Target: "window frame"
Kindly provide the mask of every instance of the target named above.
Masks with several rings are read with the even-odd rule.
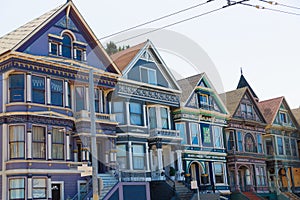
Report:
[[[62,35],[62,54],[61,52],[62,57],[66,58],[73,59],[73,45],[74,39],[72,35],[66,32],[65,31]],[[67,46],[66,42],[65,44],[64,41],[65,36],[69,37],[70,41],[70,46]],[[68,55],[64,55],[66,54],[65,51],[67,47],[70,51],[70,56]]]
[[[86,89],[85,89],[86,87],[82,85],[76,85],[75,87],[74,85],[75,100],[75,112],[79,112],[86,109]],[[83,90],[82,89],[83,93],[82,102],[83,106],[82,104],[82,110],[80,106],[80,108],[78,108],[78,99],[80,98],[77,98],[77,94],[78,94],[76,90],[78,88],[82,88]]]
[[[212,127],[213,136],[214,144],[214,148],[222,149],[224,148],[223,135],[223,127],[214,125]],[[215,145],[217,144],[216,140],[217,141],[215,129],[217,129],[215,128],[219,129],[219,135],[220,133],[219,138],[219,140],[220,146]]]
[[[280,123],[283,124],[287,124],[288,123],[287,114],[288,113],[282,112],[280,110],[279,115]],[[282,120],[282,115],[284,117]]]
[[[32,180],[32,199],[44,199],[46,200],[48,198],[47,191],[48,186],[47,179],[46,177],[33,177]],[[34,197],[34,190],[44,190],[45,196],[41,197]],[[34,182],[36,179],[43,179],[45,182],[45,186],[42,187],[42,185],[38,184],[37,187],[35,187]]]
[[[8,136],[9,148],[9,159],[25,159],[26,157],[26,138],[27,140],[26,133],[26,126],[22,124],[21,125],[19,124],[13,124],[8,126],[8,132],[9,138]],[[24,134],[24,138],[23,142],[22,140],[16,141],[11,141],[11,133],[10,131],[11,127],[15,127],[18,126],[22,126],[23,128]],[[12,157],[11,152],[12,154],[11,145],[13,143],[23,143],[23,156],[19,157]]]
[[[116,145],[117,147],[116,146],[117,152],[117,161],[120,169],[127,169],[128,167],[128,150],[127,146],[128,147],[127,143],[121,143]],[[125,153],[125,155],[122,155],[120,156],[119,152]],[[125,148],[123,149],[122,149],[118,146],[122,146]],[[120,160],[123,162],[125,163],[121,163]]]
[[[225,167],[224,163],[220,162],[214,162],[213,166],[214,170],[213,169],[214,173],[214,177],[216,186],[217,185],[222,185],[226,183],[225,171]],[[220,165],[221,167],[221,171],[223,172],[219,173],[216,173],[216,165]],[[221,176],[222,180],[222,182],[218,182],[217,184],[217,176]]]
[[[237,139],[237,144],[238,148],[237,149],[238,151],[243,152],[244,150],[243,140],[244,136],[243,138],[243,132],[241,131],[237,131],[237,137],[236,135]]]
[[[190,145],[197,146],[202,146],[201,137],[201,131],[200,124],[193,122],[191,123],[189,123],[190,140]],[[194,136],[193,138],[192,127],[194,125],[195,125],[197,133],[196,134],[198,138],[198,144],[193,144],[193,140]]]
[[[10,177],[12,178],[8,178],[8,196],[9,200],[19,200],[26,199],[26,184],[27,186],[26,181],[27,179],[24,177]],[[15,190],[23,190],[23,195],[25,196],[18,198],[11,198],[11,192]],[[21,180],[22,178],[23,182],[23,187],[17,187],[11,188],[11,182],[9,181],[15,180],[19,180],[17,179]]]
[[[65,103],[64,100],[65,102],[64,97],[64,93],[66,92],[64,88],[64,80],[58,79],[52,79],[51,77],[50,82],[50,87],[51,101],[51,105],[62,107],[63,107]],[[53,92],[52,88],[52,81],[61,81],[62,83],[62,92],[56,92],[58,91]],[[61,95],[60,99],[61,97],[61,105],[55,104],[54,104],[52,99],[54,95],[53,94],[53,93],[55,94],[59,94]]]
[[[20,73],[12,73],[8,75],[8,92],[9,90],[8,101],[10,103],[21,102],[25,102],[26,98],[25,92],[27,88],[26,85],[26,74],[24,73],[18,72]],[[12,89],[11,85],[11,81],[12,82],[10,77],[16,75],[23,75],[23,87],[13,87]],[[23,95],[21,100],[14,100],[13,102],[12,94],[12,90],[21,90],[19,91],[23,90],[22,95]]]
[[[282,137],[278,136],[276,138],[277,154],[278,155],[284,155],[285,154],[284,149],[284,141]],[[279,146],[279,142],[278,142],[280,138],[282,144],[283,145]]]
[[[143,143],[133,143],[132,146],[132,162],[133,162],[132,164],[133,170],[145,170],[145,144]],[[138,152],[134,149],[134,146],[137,146],[142,147],[143,152],[142,153]],[[135,159],[139,159],[137,160],[138,162],[142,161],[144,163],[141,165],[139,164],[137,165],[142,167],[137,167],[135,162]]]
[[[179,131],[179,134],[181,138],[184,138],[181,140],[181,144],[186,145],[187,143],[186,124],[185,122],[176,122],[175,125],[175,129]],[[182,134],[181,129],[178,129],[177,125],[182,125],[183,127],[183,132]]]
[[[209,109],[210,105],[209,99],[209,95],[208,94],[200,93],[199,93],[198,97],[199,95],[199,104],[200,108],[207,109]],[[202,101],[202,98],[206,99],[206,101]]]
[[[129,115],[130,125],[140,126],[144,126],[144,119],[143,106],[144,104],[140,102],[134,101],[130,101],[129,104]],[[136,112],[133,112],[132,109],[133,105],[138,105],[140,109],[140,113]],[[131,118],[134,117],[134,116],[139,118],[140,122],[141,123],[134,123],[134,120]]]
[[[148,125],[150,129],[159,129],[170,130],[171,128],[171,121],[170,123],[171,118],[170,113],[170,109],[168,106],[158,105],[154,104],[156,105],[152,105],[148,106],[147,107]],[[162,109],[166,109],[167,118],[164,118],[162,117]],[[167,127],[164,127],[163,121],[165,121],[162,119],[166,119],[165,120],[167,124]],[[153,116],[152,115],[150,111],[150,109],[153,109],[155,112]],[[156,124],[152,124],[152,116],[153,118],[153,122]]]
[[[126,112],[125,105],[124,101],[113,101],[112,104],[112,112],[116,117],[117,122],[120,122],[118,123],[122,125],[126,124],[125,115],[125,110]],[[121,105],[120,105],[120,109],[119,107],[117,111],[116,112],[116,108],[115,104],[123,104]],[[117,117],[120,116],[122,117],[122,121],[118,120],[121,119]]]
[[[152,69],[144,66],[140,66],[139,69],[140,74],[140,78],[141,82],[153,85],[157,85],[157,73],[155,69]],[[155,72],[154,73],[154,79],[155,79],[153,83],[151,81],[150,83],[150,78],[149,78],[150,76],[149,71]],[[147,81],[143,80],[142,71],[142,70],[146,70],[147,72]]]
[[[263,143],[262,136],[261,134],[257,134],[257,138],[256,136],[257,140],[257,153],[262,153],[260,154],[264,153],[263,147]]]
[[[52,129],[51,146],[51,158],[54,160],[65,160],[65,139],[66,141],[65,133],[61,127],[60,128],[58,127],[53,127]],[[53,139],[57,137],[54,137],[54,130],[57,130],[58,133],[62,134],[62,139],[64,140],[60,141],[56,141]],[[56,151],[58,152],[62,151],[62,157],[56,157],[57,153],[55,155],[54,150],[56,146],[61,147]]]
[[[32,74],[31,77],[31,95],[32,97],[31,102],[33,103],[45,105],[46,103],[46,77],[38,75]],[[38,89],[40,88],[34,89],[33,86],[33,78],[36,77],[40,78],[44,80],[44,88],[42,89]],[[43,104],[42,102],[38,102],[34,100],[34,95],[35,97],[34,93],[35,93],[34,91],[38,92],[42,92],[43,90]]]
[[[94,91],[94,96],[95,94],[94,100],[95,104],[95,112],[98,113],[102,113],[104,112],[103,97],[103,90],[102,90],[99,88],[95,88]],[[98,105],[98,109],[97,111],[97,107],[96,105]],[[97,94],[98,96],[98,97],[96,96]]]
[[[48,135],[47,131],[47,127],[46,126],[36,125],[32,125],[32,157],[33,159],[46,160],[47,158],[47,133]],[[44,141],[34,140],[34,127],[36,127],[43,128],[44,130]],[[44,144],[44,154],[43,152],[44,156],[42,157],[35,157],[34,152],[36,152],[34,148],[34,144],[36,143],[37,144]],[[43,149],[39,148],[37,149],[41,150]]]

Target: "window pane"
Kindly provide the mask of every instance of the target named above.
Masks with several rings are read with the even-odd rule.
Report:
[[[124,114],[124,106],[123,102],[113,102],[113,113],[115,114],[117,122],[121,123],[119,124],[123,124],[125,123]]]
[[[141,81],[145,83],[148,83],[148,70],[145,68],[140,68],[141,77]]]
[[[284,138],[285,144],[285,151],[286,155],[291,155],[290,142],[289,138]]]
[[[76,111],[79,111],[84,110],[84,102],[85,102],[84,100],[85,96],[84,91],[84,87],[76,87],[75,90],[76,106]]]
[[[9,129],[9,138],[10,144],[9,142],[10,148],[10,158],[24,158],[25,156],[25,137],[24,126],[10,126]]]
[[[54,128],[52,131],[52,158],[55,159],[64,159],[64,132],[58,129]]]
[[[57,80],[55,80],[51,79],[51,85],[50,83],[51,89],[51,104],[54,105],[59,106],[63,106],[63,81]]]
[[[43,127],[35,127],[34,125],[33,129],[32,138],[33,154],[33,158],[45,158],[46,149],[45,138],[45,128]]]
[[[51,54],[54,55],[58,55],[58,45],[55,43],[51,43]]]
[[[136,169],[144,169],[144,145],[133,145],[132,151],[133,153],[133,168]]]
[[[148,79],[149,82],[147,83],[152,84],[156,85],[157,84],[156,75],[156,71],[154,70],[150,70],[149,68],[148,73],[149,76]]]
[[[157,128],[156,115],[156,108],[154,107],[150,107],[149,110],[149,119],[150,127],[151,129],[156,128]]]
[[[190,124],[191,138],[193,146],[194,145],[199,145],[199,125],[195,123],[191,123],[193,124]]]
[[[9,198],[12,199],[25,199],[25,179],[23,178],[19,179],[10,179],[9,182]]]
[[[82,59],[82,51],[78,49],[76,49],[76,60],[77,60],[81,61]]]
[[[221,129],[222,131],[221,127],[215,126],[213,126],[214,131],[215,143],[215,147],[219,148],[223,148],[222,141],[222,136]]]
[[[142,120],[143,122],[142,117],[143,119],[142,110],[142,105],[138,103],[130,102],[129,108],[130,112],[130,123],[133,125],[143,125]]]
[[[243,151],[243,147],[242,134],[241,132],[237,132],[238,136],[238,149],[239,151]]]
[[[32,76],[32,102],[35,103],[45,104],[45,78],[36,76]]]
[[[24,74],[14,74],[9,76],[9,82],[10,98],[10,102],[24,102]]]
[[[126,145],[124,144],[120,145],[117,145],[117,158],[119,166],[122,169],[126,169],[127,165],[127,154]]]
[[[63,44],[62,51],[62,56],[64,57],[71,58],[71,38],[67,35],[63,35],[63,42],[62,40]]]
[[[283,141],[281,137],[277,137],[278,150],[278,154],[281,155],[283,155]]]
[[[186,138],[185,128],[185,124],[181,123],[176,123],[175,127],[176,125],[176,130],[179,130],[180,136],[182,139],[181,144],[186,144],[187,139]]]

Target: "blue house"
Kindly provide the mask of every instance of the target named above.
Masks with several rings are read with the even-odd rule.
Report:
[[[91,157],[90,152],[90,140],[89,99],[94,99],[96,112],[97,138],[99,165],[99,174],[109,171],[115,167],[116,163],[116,127],[117,123],[113,115],[109,113],[110,92],[115,88],[120,72],[106,52],[71,0],[63,5],[56,8],[0,38],[0,133],[1,163],[0,168],[1,172],[0,179],[0,199],[50,199],[61,200],[71,198],[83,199],[88,193],[89,178],[82,177],[76,167],[90,163]],[[88,97],[88,75],[89,69],[94,69],[95,97]]]

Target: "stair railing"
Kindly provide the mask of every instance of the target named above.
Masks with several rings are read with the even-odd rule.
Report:
[[[90,179],[85,185],[84,187],[80,188],[80,190],[71,200],[81,200],[86,199],[86,196],[87,198],[90,193],[91,195],[92,189],[92,179]],[[84,192],[86,192],[86,194],[82,197],[80,196],[78,195]],[[78,198],[80,197],[80,199]]]

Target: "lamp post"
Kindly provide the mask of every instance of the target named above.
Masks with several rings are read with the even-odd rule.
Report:
[[[96,130],[95,115],[94,90],[94,78],[93,74],[94,70],[93,69],[89,69],[89,102],[90,112],[91,130],[90,128],[91,134],[91,140],[92,160],[92,176],[93,196],[93,200],[99,200],[98,185],[98,180],[97,176],[98,170],[97,154],[96,137]]]

